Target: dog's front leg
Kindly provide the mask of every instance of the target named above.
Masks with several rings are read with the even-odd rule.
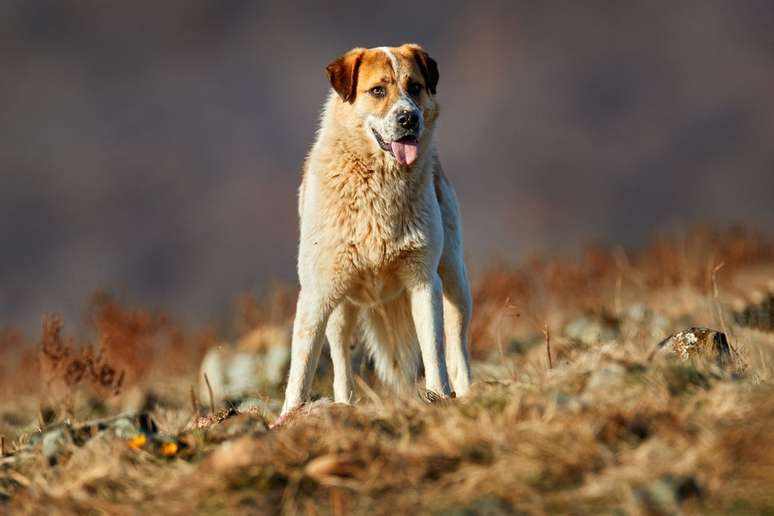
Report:
[[[287,413],[305,401],[308,395],[319,358],[323,342],[326,323],[331,311],[329,306],[317,296],[311,296],[302,289],[299,295],[293,328],[290,369],[282,411],[282,415]]]
[[[461,257],[457,256],[445,257],[439,269],[439,274],[442,280],[444,293],[443,298],[445,334],[445,349],[448,373],[450,377],[451,387],[457,396],[465,395],[470,389],[471,377],[467,339],[467,335],[472,309],[472,300],[466,272]]]
[[[444,353],[444,334],[442,288],[440,277],[434,273],[428,280],[416,282],[409,286],[409,291],[412,315],[416,330],[425,371],[426,389],[442,396],[450,396],[450,389]]]

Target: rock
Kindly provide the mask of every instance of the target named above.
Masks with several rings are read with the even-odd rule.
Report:
[[[114,421],[109,425],[112,432],[115,436],[123,439],[127,439],[139,433],[140,431],[139,427],[128,417],[123,417]]]
[[[96,436],[108,432],[114,436],[123,439],[128,439],[141,433],[151,435],[158,432],[157,424],[149,414],[139,414],[137,415],[121,415],[108,418],[91,420],[74,425],[68,422],[62,423],[48,428],[29,437],[29,446],[40,446],[43,453],[50,464],[55,464],[57,456],[69,445],[82,446]]]
[[[735,303],[733,315],[734,321],[741,326],[749,327],[763,331],[774,331],[774,292],[765,297],[761,296],[761,299],[746,303],[739,301]]]
[[[624,382],[627,372],[626,368],[618,364],[612,363],[593,371],[586,384],[584,393],[591,393],[603,390],[608,390],[620,387]]]
[[[630,306],[625,310],[622,325],[623,333],[628,336],[633,336],[645,334],[654,339],[662,339],[667,336],[670,324],[669,320],[661,314],[655,312],[642,303],[637,303]]]
[[[205,373],[211,385],[214,402],[219,404],[225,400],[236,400],[268,390],[274,390],[283,382],[290,360],[290,332],[288,327],[277,325],[266,325],[257,328],[243,337],[236,345],[225,344],[209,350],[202,361],[199,390],[199,396],[202,403],[208,403],[209,393],[204,377]]]
[[[731,281],[720,290],[721,300],[730,308],[734,320],[738,325],[766,332],[774,332],[774,266],[767,264],[747,267],[732,274]]]
[[[651,338],[661,338],[667,333],[669,326],[670,322],[667,318],[663,316],[658,314],[654,314],[651,319],[649,325],[648,323]]]
[[[649,318],[650,311],[647,306],[641,303],[636,303],[629,306],[626,310],[626,317],[637,323],[641,323],[645,321],[648,316]]]
[[[561,391],[554,394],[554,401],[559,408],[575,413],[579,413],[590,406],[588,401],[580,397],[571,395]]]
[[[736,355],[733,351],[724,333],[719,331],[707,328],[694,327],[675,333],[658,344],[654,353],[655,357],[663,356],[677,359],[683,362],[690,362],[701,361],[714,363],[722,368],[726,368],[736,360]]]
[[[272,386],[280,385],[284,379],[286,370],[290,360],[290,355],[289,338],[288,341],[273,345],[268,348],[264,358],[264,378],[266,383]]]
[[[83,441],[104,431],[109,431],[118,438],[128,438],[140,433],[144,433],[150,435],[157,433],[158,429],[156,423],[150,414],[144,413],[134,415],[127,415],[127,414],[101,419],[97,419],[84,422],[72,428],[73,435],[76,436],[76,444],[82,444]]]
[[[49,465],[56,465],[60,456],[72,441],[70,436],[69,429],[65,427],[60,427],[48,431],[43,434],[41,440],[41,450]]]
[[[648,485],[634,489],[634,494],[637,501],[648,514],[680,514],[680,505],[692,498],[697,499],[703,497],[703,491],[694,478],[689,476],[674,476],[666,473]]]
[[[572,339],[583,343],[589,345],[613,340],[620,336],[620,329],[617,321],[605,318],[601,319],[594,317],[584,315],[577,318],[568,323],[564,329],[564,335]]]

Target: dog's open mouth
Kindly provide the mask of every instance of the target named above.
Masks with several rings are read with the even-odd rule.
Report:
[[[375,129],[371,128],[377,142],[383,150],[390,153],[401,165],[410,165],[416,160],[418,151],[418,141],[416,137],[412,135],[405,136],[396,140],[388,142],[383,139]]]

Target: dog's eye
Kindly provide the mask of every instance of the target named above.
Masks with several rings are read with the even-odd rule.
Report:
[[[385,88],[382,86],[375,86],[369,90],[370,94],[375,97],[384,97],[386,93]]]
[[[421,84],[414,82],[408,84],[407,88],[407,92],[412,96],[417,96],[421,92],[423,88]]]

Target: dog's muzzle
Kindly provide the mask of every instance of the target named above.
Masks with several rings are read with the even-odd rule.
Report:
[[[413,134],[408,134],[395,140],[389,141],[382,137],[375,129],[371,128],[373,134],[378,144],[382,150],[389,153],[402,165],[410,165],[416,160],[418,153],[418,138]]]

